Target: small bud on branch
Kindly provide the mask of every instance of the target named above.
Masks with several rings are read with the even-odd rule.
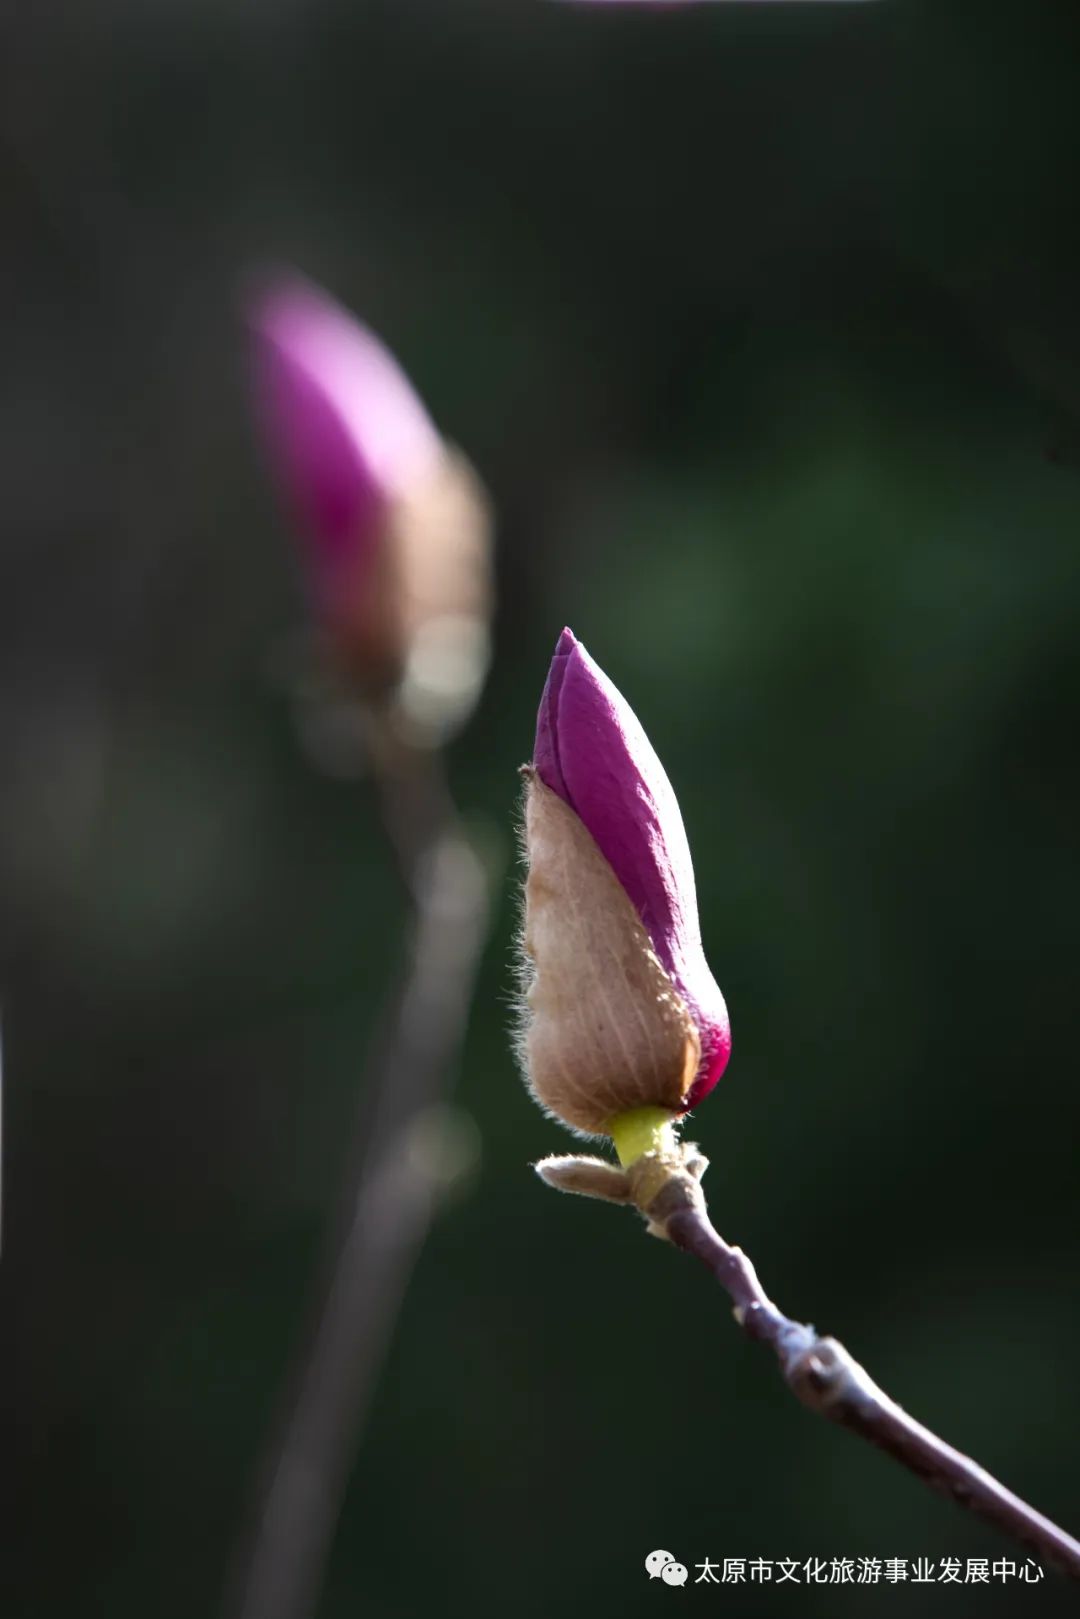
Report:
[[[488,664],[491,526],[487,498],[466,458],[444,442],[406,375],[379,339],[320,289],[296,276],[282,276],[264,287],[249,303],[256,409],[274,475],[298,535],[313,614],[327,659],[340,679],[369,700],[393,700],[415,730],[442,733],[461,723],[478,694]]]
[[[675,793],[630,706],[567,629],[555,650],[539,711],[533,767],[526,770],[525,843],[529,869],[525,890],[524,949],[530,964],[524,1054],[529,1084],[540,1103],[576,1131],[614,1136],[619,1153],[645,1149],[654,1134],[708,1095],[724,1070],[731,1049],[726,1007],[703,954],[691,857]],[[655,1114],[641,1130],[643,1109]]]

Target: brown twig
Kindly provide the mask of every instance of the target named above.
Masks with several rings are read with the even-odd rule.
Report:
[[[569,1157],[546,1160],[536,1166],[543,1179],[559,1189],[636,1205],[648,1220],[650,1231],[700,1259],[732,1299],[736,1321],[750,1337],[773,1347],[788,1386],[806,1406],[873,1444],[932,1487],[988,1521],[1051,1566],[1080,1580],[1080,1543],[1010,1491],[968,1457],[948,1445],[891,1399],[839,1342],[787,1317],[768,1297],[748,1256],[721,1238],[710,1221],[700,1180],[707,1163],[689,1143],[669,1154],[650,1151],[624,1172],[597,1160]]]
[[[412,1267],[426,1235],[440,1181],[440,1169],[424,1126],[442,1095],[462,1039],[487,917],[487,877],[457,818],[437,753],[383,740],[373,753],[384,817],[414,909],[412,940],[390,1024],[364,1089],[371,1102],[358,1124],[339,1222],[328,1245],[325,1279],[259,1495],[255,1521],[226,1606],[233,1619],[304,1619],[315,1610],[357,1440]]]

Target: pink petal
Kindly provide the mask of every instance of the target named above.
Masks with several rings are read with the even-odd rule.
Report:
[[[285,497],[310,547],[310,561],[327,586],[340,570],[355,578],[357,564],[377,546],[385,502],[432,469],[442,446],[433,423],[401,368],[376,336],[315,285],[289,275],[266,285],[248,307],[248,321],[256,339],[255,370],[256,402],[270,452]]]

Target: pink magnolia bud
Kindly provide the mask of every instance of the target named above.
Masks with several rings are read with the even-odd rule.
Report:
[[[540,1100],[576,1128],[599,1132],[620,1112],[647,1106],[682,1114],[708,1095],[726,1066],[731,1044],[726,1004],[703,955],[691,858],[679,807],[669,780],[632,710],[568,629],[557,644],[540,707],[526,813],[529,876],[526,887],[525,947],[533,967],[525,1045],[530,1081]]]
[[[298,534],[316,620],[336,659],[370,688],[390,688],[405,680],[412,657],[454,663],[449,683],[462,675],[461,662],[481,646],[480,665],[486,662],[490,532],[486,499],[465,459],[445,444],[407,377],[379,339],[318,287],[291,275],[267,284],[249,303],[248,318],[255,342],[254,381],[258,416],[280,491]]]

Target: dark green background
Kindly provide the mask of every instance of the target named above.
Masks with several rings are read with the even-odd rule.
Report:
[[[381,998],[403,944],[403,917],[367,790],[311,771],[272,671],[302,606],[291,549],[250,439],[236,298],[248,266],[282,256],[325,282],[384,334],[492,487],[500,519],[498,654],[482,707],[451,758],[457,794],[507,871],[466,1049],[458,1096],[483,1135],[481,1171],[441,1216],[416,1275],[351,1483],[320,1615],[635,1615],[686,1608],[779,1615],[1065,1613],[1067,1588],[668,1590],[643,1575],[655,1545],[681,1557],[1014,1555],[1006,1544],[850,1438],[804,1415],[692,1262],[646,1240],[630,1215],[546,1193],[527,1166],[568,1141],[532,1107],[507,1052],[516,784],[554,636],[569,622],[637,708],[678,789],[696,858],[706,946],[732,1010],[735,1050],[727,1078],[697,1118],[717,1224],[749,1250],[784,1308],[842,1336],[899,1399],[1044,1509],[1077,1529],[1077,1293],[1080,527],[1080,57],[1075,7],[916,4],[721,6],[661,15],[508,0],[154,0],[11,7],[0,27],[4,208],[0,365],[3,545],[0,555],[0,880],[6,1119],[2,1358],[4,1619],[212,1615],[329,1211]]]

